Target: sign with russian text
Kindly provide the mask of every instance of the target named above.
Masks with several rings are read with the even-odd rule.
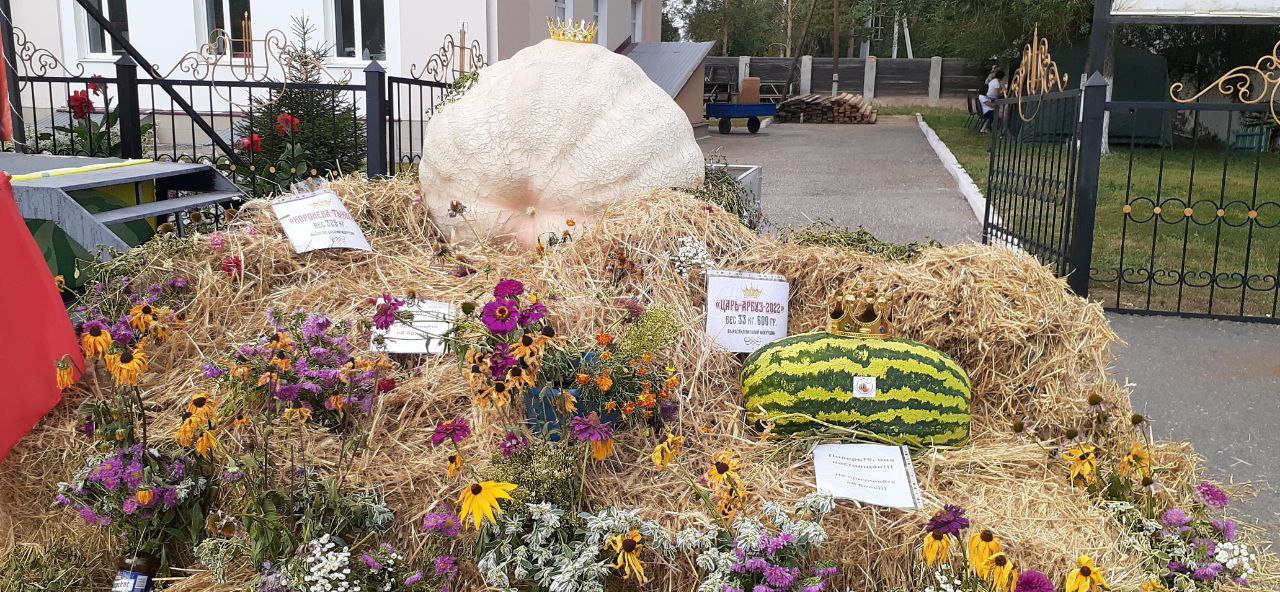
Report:
[[[452,327],[455,318],[453,308],[450,304],[431,300],[409,300],[397,313],[397,317],[408,316],[405,320],[398,319],[385,330],[374,328],[370,350],[378,352],[404,354],[442,354],[447,350],[444,336]],[[379,303],[383,301],[380,296]]]
[[[368,251],[372,250],[362,230],[333,191],[328,189],[299,194],[274,202],[271,207],[296,253],[304,253],[315,250],[336,248]]]
[[[720,347],[736,353],[750,353],[771,342],[787,335],[789,288],[786,278],[780,275],[716,270],[707,270],[707,310],[706,331]]]
[[[837,498],[848,499],[883,507],[905,509],[919,509],[923,507],[921,494],[909,450],[904,446],[863,443],[846,444],[826,444],[816,446],[813,450],[816,488]]]
[[[1158,16],[1244,18],[1274,18],[1280,14],[1280,0],[1114,0],[1111,14],[1119,16]]]

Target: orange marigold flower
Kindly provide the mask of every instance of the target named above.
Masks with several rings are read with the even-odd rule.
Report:
[[[591,378],[588,374],[579,372],[575,377],[575,381],[578,385],[585,386],[591,382]]]
[[[595,338],[600,347],[606,347],[613,343],[613,337],[606,333],[599,333]]]

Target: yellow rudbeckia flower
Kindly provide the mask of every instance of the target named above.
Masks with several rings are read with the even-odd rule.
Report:
[[[665,469],[672,462],[674,462],[680,453],[684,438],[673,434],[668,434],[664,442],[658,444],[652,453],[651,457],[656,468],[661,469]]]
[[[1082,481],[1087,485],[1095,483],[1097,476],[1097,460],[1094,446],[1090,444],[1081,444],[1065,452],[1063,457],[1071,463],[1070,481],[1074,485],[1078,479]]]
[[[462,456],[457,453],[451,453],[448,458],[448,465],[447,474],[450,479],[455,478],[464,466],[464,462]]]
[[[606,544],[607,549],[617,554],[612,568],[622,573],[624,579],[634,578],[638,582],[642,584],[647,581],[644,572],[644,565],[640,559],[640,555],[644,547],[641,535],[638,531],[633,529],[624,535],[618,535],[610,538]]]
[[[56,385],[59,391],[64,390],[75,382],[73,367],[68,355],[64,355],[63,358],[55,362],[56,370]]]
[[[496,514],[502,514],[500,500],[511,500],[510,492],[516,489],[516,485],[509,483],[490,481],[471,484],[463,488],[458,501],[461,507],[459,520],[465,523],[470,516],[476,530],[480,530],[485,520],[496,526]]]
[[[1017,579],[1017,572],[1013,566],[1013,562],[1002,552],[996,552],[986,559],[984,569],[986,573],[983,577],[992,583],[993,592],[1011,592]]]
[[[1151,460],[1150,455],[1142,443],[1139,442],[1134,444],[1131,450],[1120,462],[1117,468],[1117,473],[1122,477],[1129,477],[1130,473],[1136,471],[1138,475],[1143,476],[1151,475]]]
[[[116,356],[110,356],[107,366],[118,386],[137,386],[140,376],[147,368],[147,354],[141,349],[130,349],[126,348]]]
[[[923,544],[923,555],[927,566],[931,567],[947,561],[950,555],[950,539],[947,535],[940,532],[933,531],[926,533]]]
[[[1077,560],[1077,567],[1067,574],[1065,592],[1096,592],[1101,588],[1106,588],[1107,584],[1100,571],[1093,563],[1092,559],[1087,556],[1080,556]]]
[[[995,554],[1001,552],[1001,545],[990,530],[984,529],[971,535],[967,545],[969,563],[972,571],[982,578],[986,578],[988,573],[988,560]]]
[[[81,345],[83,354],[86,359],[90,359],[100,357],[106,354],[113,341],[111,334],[105,329],[95,324],[81,334]]]

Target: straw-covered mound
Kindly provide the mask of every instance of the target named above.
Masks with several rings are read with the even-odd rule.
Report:
[[[410,182],[345,179],[333,185],[367,233],[375,252],[294,253],[263,202],[246,205],[236,223],[257,233],[235,232],[222,254],[201,246],[153,263],[185,272],[197,294],[187,311],[190,325],[158,350],[142,387],[160,433],[170,433],[188,396],[213,386],[199,374],[199,363],[265,332],[267,308],[302,309],[358,321],[370,317],[369,298],[387,291],[458,303],[475,297],[503,277],[515,277],[548,299],[552,320],[561,333],[585,342],[622,316],[629,296],[673,308],[686,329],[668,357],[684,378],[677,430],[686,437],[686,458],[706,458],[730,448],[747,458],[748,513],[765,500],[789,502],[813,490],[808,441],[762,442],[743,422],[738,356],[715,349],[703,332],[705,279],[699,268],[683,277],[668,258],[686,235],[704,243],[717,268],[783,274],[791,283],[791,324],[793,333],[821,326],[833,295],[843,286],[875,288],[893,296],[896,331],[946,352],[968,370],[973,382],[973,444],[962,448],[917,453],[916,464],[928,511],[908,512],[843,503],[824,521],[831,538],[823,553],[841,562],[844,583],[856,589],[910,588],[920,581],[919,540],[929,513],[948,502],[964,506],[975,525],[996,530],[1019,565],[1063,575],[1080,554],[1091,555],[1117,589],[1135,589],[1143,580],[1140,557],[1123,543],[1121,528],[1081,490],[1070,486],[1054,440],[1069,429],[1122,434],[1128,425],[1106,431],[1085,421],[1089,395],[1102,395],[1112,422],[1128,424],[1129,394],[1107,378],[1108,346],[1116,340],[1100,308],[1075,297],[1035,259],[998,248],[963,246],[927,250],[910,263],[834,248],[781,243],[746,229],[734,217],[677,192],[664,193],[604,213],[599,224],[544,254],[503,251],[481,245],[443,247]],[[380,400],[373,414],[369,450],[355,464],[354,482],[383,491],[396,513],[401,547],[413,550],[417,523],[435,502],[456,500],[458,484],[445,477],[447,449],[430,445],[431,427],[460,415],[469,418],[479,433],[464,444],[470,458],[488,458],[506,429],[499,421],[472,408],[469,389],[453,356],[428,359],[418,372]],[[70,541],[94,551],[108,544],[67,510],[49,506],[54,484],[76,470],[85,448],[73,410],[96,386],[88,379],[66,393],[64,402],[18,446],[0,469],[0,547]],[[621,433],[614,458],[591,466],[585,481],[592,506],[637,508],[676,529],[706,519],[702,503],[680,480],[646,461],[655,441],[637,431]],[[1201,463],[1186,443],[1160,443],[1153,454],[1170,504],[1188,503]],[[652,568],[650,589],[691,590],[698,574],[690,558]],[[316,429],[306,451],[321,467],[335,456],[336,439]],[[644,271],[617,282],[607,263],[621,251]],[[244,280],[231,282],[216,264],[226,254],[243,258]],[[1269,555],[1252,582],[1260,590],[1280,583]],[[1129,440],[1096,442],[1104,459],[1124,456]],[[202,575],[180,584],[177,589],[218,589]],[[1018,421],[1047,441],[1012,431]],[[456,274],[460,256],[478,273]],[[460,589],[481,588],[473,573]]]

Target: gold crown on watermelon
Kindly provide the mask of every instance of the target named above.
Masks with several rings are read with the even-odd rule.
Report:
[[[828,325],[828,332],[832,334],[854,336],[868,338],[882,338],[889,337],[891,333],[888,310],[888,303],[885,297],[879,294],[873,289],[869,289],[862,293],[846,293],[837,298],[836,304],[831,310]]]
[[[598,30],[598,24],[584,19],[580,21],[555,19],[547,18],[547,24],[551,38],[559,41],[581,43],[594,43]]]

